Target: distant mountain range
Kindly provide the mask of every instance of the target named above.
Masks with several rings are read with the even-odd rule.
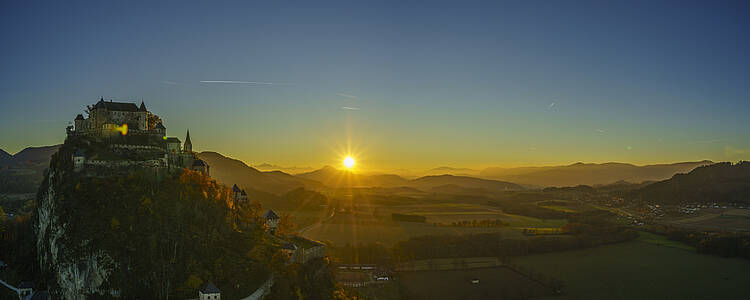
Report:
[[[624,163],[579,163],[563,166],[528,167],[508,168],[488,168],[481,171],[478,176],[484,178],[515,182],[521,184],[526,184],[542,186],[564,186],[608,184],[619,181],[638,183],[645,181],[655,181],[667,179],[678,173],[686,173],[700,166],[713,164],[712,161],[705,160],[696,162],[686,162],[670,164],[660,164],[640,166]]]
[[[48,166],[52,155],[57,152],[60,145],[54,145],[52,146],[28,147],[13,155],[11,155],[0,148],[0,168],[32,170],[36,172],[43,172]]]
[[[12,155],[5,151],[1,149],[0,150],[0,163],[1,163],[6,160],[12,158]]]
[[[449,185],[473,189],[481,189],[494,192],[498,191],[521,190],[524,188],[514,183],[463,176],[447,175],[438,175],[426,176],[410,180],[404,178],[397,175],[387,174],[368,175],[355,173],[345,170],[339,170],[330,166],[326,166],[321,169],[307,173],[297,174],[296,177],[312,180],[320,182],[329,187],[337,188],[346,187],[409,187],[418,189],[424,191],[429,191],[438,187]]]
[[[49,167],[49,163],[52,155],[57,152],[60,145],[53,145],[55,146],[29,147],[24,149],[12,156],[4,150],[0,150],[0,193],[32,193],[36,191],[43,179],[45,170]]]
[[[439,167],[431,169],[425,171],[425,175],[443,175],[447,174],[452,175],[457,175],[474,176],[479,174],[481,170],[477,170],[466,168],[458,168],[443,166],[444,167]]]
[[[318,189],[322,187],[320,183],[291,175],[280,171],[273,171],[263,172],[251,167],[239,160],[227,157],[215,152],[206,151],[197,154],[198,157],[208,163],[210,167],[210,175],[218,181],[228,186],[235,184],[244,188],[250,188],[276,194],[282,194],[301,187],[309,189]]]
[[[521,190],[530,186],[545,186],[608,185],[614,183],[636,183],[669,179],[676,174],[689,172],[697,167],[714,164],[710,161],[686,162],[681,163],[638,166],[624,163],[579,163],[563,166],[503,168],[489,168],[479,171],[467,168],[441,167],[424,171],[431,175],[410,179],[395,174],[359,174],[326,166],[320,169],[294,175],[281,171],[261,171],[275,169],[310,170],[310,168],[286,168],[265,163],[257,165],[261,170],[251,167],[239,160],[227,157],[215,152],[200,152],[197,156],[210,164],[212,177],[227,185],[237,184],[242,187],[281,195],[299,188],[318,190],[325,187],[337,188],[344,187],[382,187],[386,188],[403,187],[413,188],[426,192],[457,194],[475,194],[511,190]],[[58,149],[59,145],[38,147],[29,147],[13,155],[0,149],[0,169],[11,169],[24,174],[41,174],[48,167],[50,158]],[[473,174],[468,176],[458,174]]]
[[[309,167],[287,167],[266,163],[262,163],[264,164],[254,165],[253,167],[259,170],[264,171],[280,171],[292,174],[307,172],[314,170],[313,168]]]

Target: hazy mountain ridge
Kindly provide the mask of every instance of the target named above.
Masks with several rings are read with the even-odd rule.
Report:
[[[0,157],[0,192],[5,193],[30,193],[36,191],[42,181],[45,171],[48,167],[52,156],[58,149],[62,145],[54,145],[52,146],[28,147],[13,155],[1,150]]]
[[[6,160],[12,158],[12,155],[2,149],[0,149],[0,163],[1,163]]]
[[[323,186],[319,183],[301,178],[279,171],[273,171],[263,172],[249,166],[242,161],[224,156],[216,152],[205,151],[197,154],[198,157],[208,163],[210,167],[210,175],[218,181],[229,186],[236,184],[244,188],[251,188],[257,190],[278,194],[282,194],[301,187],[311,189],[317,189]]]
[[[502,168],[493,167],[482,170],[478,175],[483,178],[494,179],[526,184],[545,186],[564,186],[609,184],[618,181],[637,182],[665,180],[671,177],[675,174],[688,172],[700,166],[713,164],[712,161],[705,160],[696,162],[685,162],[670,164],[658,164],[641,166],[625,163],[617,163],[613,162],[600,164],[594,163],[578,163],[562,166]]]
[[[262,171],[281,171],[286,173],[293,174],[307,172],[314,170],[312,167],[296,167],[298,166],[288,167],[267,163],[263,163],[258,165],[251,166]]]
[[[31,169],[37,171],[42,171],[48,167],[52,155],[57,152],[58,148],[62,145],[52,145],[50,146],[28,147],[13,155],[11,155],[5,151],[0,149],[0,166],[9,168],[26,169]]]
[[[326,166],[316,171],[295,175],[298,177],[320,182],[327,186],[332,188],[351,187],[397,187],[401,186],[415,188],[424,191],[429,191],[437,187],[449,185],[453,185],[464,188],[475,189],[483,189],[489,191],[523,190],[524,188],[517,184],[508,182],[464,176],[447,175],[449,174],[426,176],[410,180],[404,178],[397,175],[389,174],[382,174],[372,175],[360,174],[345,170],[339,170],[330,166]]]
[[[443,175],[450,174],[448,175],[470,176],[475,176],[479,174],[480,170],[476,170],[468,168],[460,168],[445,166],[438,167],[424,171],[424,176],[435,175]]]

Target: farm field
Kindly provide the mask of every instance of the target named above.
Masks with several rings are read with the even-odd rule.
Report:
[[[720,210],[707,210],[699,215],[687,218],[676,219],[669,222],[675,225],[691,228],[705,229],[709,230],[714,229],[741,231],[750,231],[750,210],[742,209],[724,209]]]
[[[433,204],[419,204],[392,206],[388,207],[378,206],[358,205],[356,210],[338,213],[331,219],[319,225],[315,225],[304,232],[305,236],[312,239],[332,242],[336,245],[352,245],[373,243],[377,242],[389,246],[412,237],[430,235],[465,234],[496,232],[502,232],[512,238],[524,238],[522,230],[530,228],[556,229],[565,224],[566,220],[551,219],[547,220],[519,215],[507,214],[493,207],[471,204],[437,203]],[[448,224],[455,222],[478,220],[495,220],[500,219],[510,226],[482,228],[478,227],[434,226],[433,223]],[[394,222],[391,218],[392,213],[426,216],[426,223],[408,222]]]
[[[412,214],[421,215],[427,217],[427,223],[446,223],[476,220],[491,220],[500,219],[504,222],[509,223],[511,227],[559,227],[565,224],[566,220],[561,220],[551,219],[547,220],[531,217],[506,213],[494,207],[481,205],[471,204],[438,203],[440,204],[428,204],[406,205],[377,210],[379,215],[388,215],[392,213]]]
[[[396,268],[397,271],[418,271],[441,270],[469,269],[474,268],[496,267],[503,265],[499,258],[495,257],[468,257],[466,258],[444,258],[420,260],[415,260],[399,264]]]
[[[371,215],[363,214],[357,215],[337,214],[334,218],[317,226],[315,226],[304,232],[304,236],[316,240],[333,242],[333,244],[342,246],[348,244],[353,245],[375,243],[381,243],[387,246],[391,246],[400,241],[408,240],[410,237],[431,235],[461,234],[491,232],[504,232],[510,237],[524,237],[520,232],[508,227],[478,228],[435,226],[431,223],[397,222],[381,218],[376,218]]]
[[[491,267],[483,268],[457,270],[399,272],[399,279],[401,299],[428,299],[432,300],[449,299],[523,299],[553,294],[551,290],[505,267]],[[472,283],[472,279],[478,279],[479,283]]]
[[[689,250],[669,245],[673,241],[659,240],[659,236],[643,235],[634,241],[587,249],[520,257],[514,258],[512,262],[523,267],[564,281],[566,294],[560,297],[546,297],[546,299],[747,299],[750,292],[750,260],[696,254]],[[659,245],[660,241],[666,244]]]

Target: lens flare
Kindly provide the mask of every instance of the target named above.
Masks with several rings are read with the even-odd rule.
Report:
[[[128,125],[125,123],[124,123],[120,126],[116,126],[115,130],[120,132],[123,135],[127,135],[128,129]]]

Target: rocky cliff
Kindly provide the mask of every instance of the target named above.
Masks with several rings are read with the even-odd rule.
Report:
[[[61,191],[68,177],[72,177],[70,166],[56,154],[52,159],[49,170],[37,194],[37,209],[34,227],[37,238],[38,259],[40,264],[45,271],[51,273],[55,279],[51,288],[54,293],[65,299],[82,299],[88,294],[104,294],[109,291],[104,290],[103,285],[117,264],[107,252],[90,247],[90,240],[85,239],[79,240],[71,239],[67,231],[69,227],[60,216],[61,212],[58,208],[63,199]]]
[[[196,297],[198,286],[209,280],[221,287],[223,296],[234,298],[247,295],[268,277],[268,262],[278,247],[267,240],[258,202],[233,203],[230,189],[201,173],[185,170],[170,172],[157,168],[130,167],[116,169],[97,167],[74,172],[71,158],[72,153],[83,148],[88,152],[97,151],[95,146],[67,141],[54,156],[37,194],[37,206],[33,221],[39,262],[53,296],[64,299],[109,298],[118,294],[125,298],[160,299],[169,297],[182,298]]]

